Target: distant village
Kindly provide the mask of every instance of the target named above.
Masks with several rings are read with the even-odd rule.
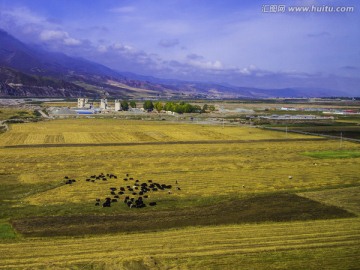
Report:
[[[90,102],[88,98],[78,98],[77,107],[75,108],[53,107],[49,109],[50,114],[55,115],[53,116],[60,115],[88,115],[100,113],[105,113],[122,111],[123,109],[121,104],[121,100],[117,99],[114,101],[114,105],[110,106],[107,99],[105,98],[100,99],[99,107],[95,107],[94,102]],[[136,112],[140,113],[146,111],[142,108],[138,109],[139,108],[132,108],[130,105],[127,110],[137,113]]]
[[[122,100],[116,99],[115,102],[114,107],[110,107],[106,98],[104,98],[100,99],[100,105],[98,109],[94,108],[94,106],[93,102],[89,102],[88,98],[78,98],[77,108],[79,108],[76,110],[78,114],[85,113],[85,114],[91,110],[93,110],[90,112],[100,111],[109,110],[120,111],[122,110],[121,101]]]
[[[359,110],[314,107],[310,108],[288,107],[282,107],[269,109],[265,109],[266,113],[262,115],[256,115],[254,110],[242,108],[231,109],[225,109],[218,105],[209,105],[214,108],[210,111],[219,114],[225,115],[238,114],[246,114],[248,118],[254,119],[255,118],[281,121],[292,120],[333,120],[335,115],[358,115],[360,114]],[[52,107],[48,108],[49,115],[57,117],[63,117],[81,115],[106,114],[119,112],[123,111],[127,111],[132,114],[143,114],[151,111],[143,108],[137,108],[135,102],[130,102],[130,104],[121,100],[117,99],[109,103],[106,98],[102,98],[98,101],[91,101],[87,98],[78,98],[77,105],[76,107]],[[156,110],[162,114],[177,115],[178,113],[173,110],[168,110],[164,104],[161,109]],[[197,105],[188,105],[194,107],[199,107],[198,109],[191,112],[205,112],[204,107],[202,109]],[[289,112],[289,114],[280,113],[280,114],[275,111]],[[309,112],[309,114],[304,114],[304,112]],[[295,113],[299,111],[299,115]],[[271,110],[274,113],[270,114]]]

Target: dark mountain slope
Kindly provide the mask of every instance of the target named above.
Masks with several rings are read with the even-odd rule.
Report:
[[[49,52],[38,47],[27,45],[0,29],[0,73],[1,95],[6,96],[63,97],[90,96],[98,97],[104,95],[120,98],[155,97],[160,96],[188,98],[199,97],[203,98],[210,97],[222,98],[227,97],[258,98],[281,97],[313,97],[336,96],[346,96],[346,94],[326,89],[302,88],[264,89],[245,87],[238,87],[226,84],[201,82],[193,82],[170,79],[161,79],[150,76],[144,76],[131,73],[115,71],[103,65],[80,58],[71,57],[61,53]]]

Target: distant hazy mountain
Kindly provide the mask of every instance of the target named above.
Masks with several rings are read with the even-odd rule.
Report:
[[[30,75],[8,68],[0,67],[0,96],[3,97],[11,96],[24,97],[34,97],[32,96],[49,97],[55,96],[60,97],[73,97],[78,96],[81,92],[86,90],[81,87],[72,83],[62,80],[55,79],[50,77],[45,77]]]
[[[181,98],[192,97],[240,97],[257,98],[280,97],[308,97],[343,96],[347,94],[336,91],[325,89],[288,88],[284,89],[263,89],[243,87],[238,87],[222,84],[163,79],[124,72],[118,72],[100,64],[80,58],[71,57],[61,53],[49,52],[33,46],[27,45],[0,29],[0,96],[9,96],[66,97],[88,96],[93,97],[104,95],[123,98],[152,97],[177,97]]]
[[[26,45],[0,29],[0,64],[3,66],[7,66],[18,70],[27,73],[41,75],[52,76],[68,76],[72,74],[83,75],[99,75],[119,78],[123,77],[120,74],[102,65],[91,62],[84,59],[70,57],[64,54],[60,53],[49,52]]]
[[[97,96],[105,94],[116,97],[139,96],[144,89],[146,94],[153,95],[161,94],[167,90],[162,85],[151,84],[141,81],[128,79],[119,73],[102,65],[80,58],[73,58],[61,53],[48,52],[25,44],[16,39],[4,31],[0,30],[0,66],[9,69],[1,69],[2,95],[13,95],[20,96],[26,93],[27,96],[67,96]],[[44,87],[43,82],[49,80],[55,82],[45,91],[37,90]],[[64,92],[61,87],[66,84],[59,85],[58,81],[67,82],[66,86],[68,90]],[[13,86],[15,79],[17,87]],[[31,76],[24,76],[27,74]]]

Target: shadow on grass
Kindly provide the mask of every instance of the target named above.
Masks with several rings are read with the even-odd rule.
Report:
[[[19,232],[25,236],[39,236],[43,237],[62,236],[75,236],[91,234],[102,234],[120,232],[128,232],[151,231],[190,226],[197,226],[268,222],[274,222],[323,219],[343,218],[354,217],[355,215],[337,207],[325,205],[315,201],[292,194],[282,194],[263,195],[245,199],[234,199],[208,206],[197,206],[180,209],[172,210],[146,211],[146,209],[136,209],[130,212],[112,215],[87,215],[65,216],[33,217],[15,219],[11,220],[13,227]]]

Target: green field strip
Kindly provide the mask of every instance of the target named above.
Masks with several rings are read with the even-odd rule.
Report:
[[[335,151],[324,151],[308,152],[304,152],[303,155],[308,156],[313,158],[324,159],[334,159],[353,158],[359,158],[360,156],[360,151],[358,150],[348,151],[350,150],[339,150]]]

